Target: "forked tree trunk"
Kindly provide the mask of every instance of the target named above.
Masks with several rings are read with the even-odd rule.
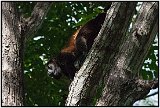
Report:
[[[23,100],[24,96],[23,89],[24,84],[23,83],[23,56],[24,44],[25,38],[28,38],[28,36],[34,33],[35,33],[42,22],[48,10],[52,3],[46,2],[39,2],[35,7],[30,18],[22,20],[16,10],[16,7],[14,2],[2,2],[2,106],[23,106],[24,104]]]
[[[152,41],[157,33],[158,19],[158,2],[144,2],[140,10],[140,12],[131,32],[128,34],[127,32],[136,7],[136,2],[118,2],[120,3],[115,2],[107,12],[107,16],[104,23],[102,28],[99,34],[95,40],[95,42],[90,51],[83,65],[76,75],[73,81],[70,86],[70,91],[66,103],[67,106],[88,106],[92,105],[93,101],[93,97],[95,96],[97,89],[103,91],[100,98],[97,100],[96,105],[99,106],[132,106],[134,102],[146,96],[152,88],[156,88],[158,84],[158,80],[156,81],[144,81],[139,78],[138,73],[142,65],[147,54]]]
[[[135,23],[131,31],[127,37],[127,40],[122,43],[117,53],[114,57],[109,63],[110,65],[107,70],[106,70],[109,74],[105,76],[104,81],[105,86],[103,90],[102,97],[98,100],[96,105],[99,106],[105,106],[103,105],[112,106],[132,106],[134,102],[140,99],[143,99],[148,94],[150,90],[157,87],[158,81],[159,80],[153,81],[147,81],[141,80],[139,76],[139,72],[144,62],[145,58],[147,55],[150,47],[155,37],[158,32],[158,2],[144,2],[142,5]]]

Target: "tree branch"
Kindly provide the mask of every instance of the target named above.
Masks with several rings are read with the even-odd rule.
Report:
[[[148,80],[144,80],[138,79],[137,81],[139,86],[140,85],[142,87],[144,88],[142,89],[155,89],[159,87],[159,83],[157,78],[157,80],[150,80],[152,81]]]
[[[133,25],[132,33],[130,35],[132,41],[134,46],[131,46],[133,51],[133,53],[128,56],[128,59],[132,59],[132,61],[129,66],[133,73],[138,75],[138,73],[140,70],[144,62],[143,62],[148,53],[150,46],[154,39],[157,33],[158,29],[158,6],[157,2],[144,2],[139,12],[139,15],[136,21],[134,27]],[[141,62],[136,62],[139,61]],[[132,45],[131,43],[130,45]]]
[[[34,35],[42,23],[46,15],[52,4],[51,2],[38,2],[35,6],[31,15],[32,16],[26,19],[24,19],[26,20],[21,22],[23,22],[22,27],[22,29],[24,32],[25,39],[26,37],[27,39],[33,35],[33,33]]]
[[[156,92],[155,92],[151,94],[146,96],[145,98],[147,98],[155,95],[159,93],[158,91]]]

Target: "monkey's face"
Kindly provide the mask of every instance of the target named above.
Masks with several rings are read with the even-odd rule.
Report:
[[[51,77],[56,78],[54,79],[59,79],[61,76],[61,68],[59,67],[54,59],[50,60],[47,64],[48,75]]]

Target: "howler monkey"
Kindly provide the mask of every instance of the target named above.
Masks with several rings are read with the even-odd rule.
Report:
[[[75,74],[78,70],[75,65],[76,60],[81,62],[79,63],[83,63],[84,59],[86,56],[86,55],[91,48],[94,41],[94,40],[98,34],[105,19],[106,13],[101,13],[97,15],[98,16],[88,22],[77,30],[71,37],[66,47],[62,49],[60,53],[59,53],[57,57],[50,59],[47,64],[48,68],[48,72],[49,76],[53,77],[57,79],[59,79],[61,75],[62,72],[72,80],[73,80]],[[79,64],[81,65],[83,64]]]

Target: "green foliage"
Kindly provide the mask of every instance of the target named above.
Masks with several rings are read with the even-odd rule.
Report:
[[[94,17],[99,13],[102,12],[103,8],[107,5],[107,2],[69,2],[65,1],[67,2],[53,2],[53,4],[46,17],[41,27],[33,38],[27,41],[26,44],[24,62],[24,71],[25,103],[26,106],[64,106],[68,93],[68,88],[70,83],[69,79],[64,76],[59,80],[51,79],[51,78],[47,76],[47,72],[45,68],[45,65],[48,60],[49,59],[56,56],[67,42],[72,33],[82,25],[86,23],[86,22]],[[37,2],[16,2],[17,8],[20,13],[21,14],[26,18],[30,16],[33,9],[36,3]],[[148,64],[148,66],[151,70],[155,70],[153,72],[155,77],[159,76],[158,75],[158,68],[156,64],[158,55],[157,54],[155,58],[154,50],[158,50],[157,46],[152,46],[147,58],[151,59],[152,60],[151,64],[144,63],[145,68]],[[148,78],[147,76],[149,75],[149,78],[149,79],[154,78],[152,74],[147,71],[143,69],[142,74],[143,78]],[[101,88],[102,90],[101,86],[98,91],[97,90],[98,94],[101,94]],[[95,96],[98,97],[99,95]]]
[[[140,73],[143,79],[147,80],[151,80],[157,78],[158,78],[158,37],[157,35],[151,47],[150,48],[150,49],[145,61],[141,70]]]
[[[33,9],[36,3],[37,2],[15,2],[19,13],[24,15],[22,16],[26,18],[30,16]]]

